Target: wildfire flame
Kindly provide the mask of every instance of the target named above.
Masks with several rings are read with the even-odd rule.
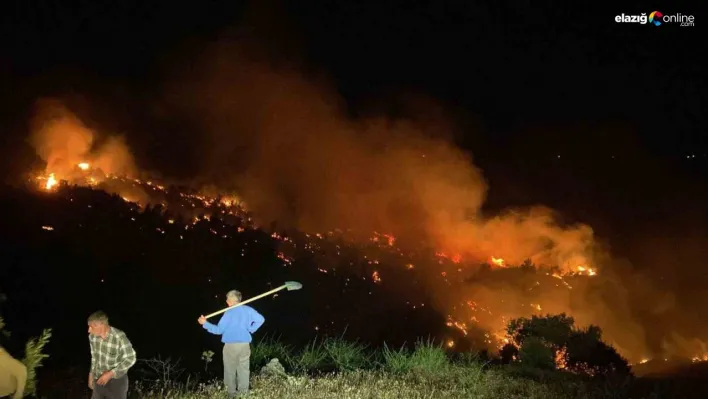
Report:
[[[378,271],[374,271],[372,275],[372,278],[375,283],[380,283],[381,281],[381,279],[379,275]]]
[[[505,267],[505,263],[504,259],[500,258],[497,258],[493,256],[491,258],[492,263],[497,266],[501,267]]]
[[[45,187],[46,190],[52,190],[58,183],[57,179],[55,177],[54,173],[50,173],[46,180]]]
[[[591,268],[588,268],[584,266],[578,266],[577,268],[578,274],[586,274],[589,276],[594,276],[597,274],[595,270]]]
[[[556,367],[560,370],[565,369],[567,366],[566,357],[567,359],[567,351],[565,347],[562,348],[556,351],[555,356],[555,361]]]
[[[704,355],[695,356],[692,358],[692,362],[696,363],[697,362],[701,362],[708,361],[708,354],[702,354]]]

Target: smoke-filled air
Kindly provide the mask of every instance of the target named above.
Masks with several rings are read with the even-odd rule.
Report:
[[[468,334],[475,324],[497,338],[506,321],[514,317],[565,312],[575,317],[579,324],[597,324],[622,354],[636,360],[649,355],[641,324],[635,323],[629,294],[612,267],[610,257],[597,245],[590,225],[559,225],[553,211],[541,205],[530,208],[512,207],[496,216],[482,213],[487,190],[494,189],[494,182],[487,182],[471,155],[456,147],[450,139],[456,126],[439,113],[410,115],[396,119],[383,116],[351,117],[344,101],[326,79],[307,75],[292,67],[280,67],[245,53],[240,46],[221,43],[200,53],[194,61],[175,66],[165,83],[161,109],[200,128],[193,145],[203,161],[193,180],[219,187],[238,187],[237,194],[263,227],[277,221],[277,228],[296,228],[312,233],[339,230],[365,240],[375,232],[395,237],[395,245],[406,252],[427,248],[457,267],[445,270],[438,261],[409,267],[423,267],[443,283],[429,283],[435,307],[449,316],[449,325]],[[92,131],[59,101],[39,101],[30,139],[39,156],[47,163],[45,177],[67,178],[90,167],[108,175],[137,177],[137,170],[125,142],[109,133]],[[517,267],[528,260],[539,270],[529,273]],[[396,284],[382,274],[383,284]],[[645,292],[646,298],[654,294],[653,287]]]
[[[528,259],[537,264],[558,265],[565,271],[578,271],[578,267],[592,268],[593,235],[591,227],[582,225],[561,227],[554,221],[553,212],[540,206],[532,209],[516,209],[495,217],[483,217],[481,210],[488,188],[482,172],[475,166],[471,155],[460,150],[445,138],[452,127],[444,120],[426,115],[394,120],[383,117],[348,118],[344,102],[322,79],[309,79],[291,69],[279,69],[243,56],[232,46],[219,46],[199,56],[202,62],[193,74],[183,74],[168,93],[176,108],[200,122],[208,141],[205,148],[205,172],[215,178],[237,183],[246,202],[261,218],[312,231],[347,229],[365,232],[378,231],[395,235],[401,243],[418,245],[421,240],[445,253],[482,261],[497,257],[517,265]]]

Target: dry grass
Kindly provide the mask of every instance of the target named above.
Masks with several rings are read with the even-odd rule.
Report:
[[[310,398],[314,399],[337,398],[357,399],[362,398],[481,398],[537,398],[551,399],[556,398],[579,397],[578,386],[572,384],[566,385],[555,384],[551,386],[524,379],[511,378],[503,373],[495,371],[483,371],[479,368],[461,367],[450,366],[445,373],[435,374],[422,374],[416,373],[394,374],[382,371],[366,371],[360,370],[315,377],[306,376],[270,377],[257,376],[253,379],[249,398]],[[189,390],[176,387],[152,392],[144,390],[139,393],[141,398],[189,399],[226,398],[222,384],[216,382],[212,384],[204,384]]]

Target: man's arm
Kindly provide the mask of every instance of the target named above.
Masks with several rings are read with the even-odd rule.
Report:
[[[93,372],[95,368],[97,355],[95,346],[92,339],[89,337],[91,359],[91,362],[90,371]]]
[[[250,321],[251,321],[247,329],[251,334],[254,333],[261,327],[265,320],[263,316],[254,309],[251,308],[250,317]]]
[[[121,336],[120,344],[121,360],[118,366],[113,370],[114,378],[120,378],[127,374],[128,370],[135,364],[137,359],[135,350],[126,335]]]
[[[18,361],[17,360],[16,365],[14,372],[14,376],[16,380],[16,390],[13,396],[13,399],[22,399],[24,396],[24,392],[26,384],[27,378],[27,369],[25,365]]]
[[[97,356],[95,347],[94,346],[93,341],[89,335],[90,350],[91,358],[91,363],[89,373],[89,385],[91,388],[93,384],[93,380],[94,376],[93,373],[95,369],[96,363],[96,356]]]
[[[221,318],[217,326],[207,321],[203,324],[203,328],[209,332],[216,335],[222,335],[225,331],[226,327],[228,324],[231,317],[231,314],[227,312]]]

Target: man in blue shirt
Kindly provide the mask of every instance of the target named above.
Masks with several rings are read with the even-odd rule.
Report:
[[[223,353],[224,375],[224,382],[231,397],[235,397],[237,393],[245,393],[249,390],[250,364],[250,343],[252,339],[251,334],[255,333],[264,322],[264,317],[248,305],[243,305],[224,312],[217,326],[209,322],[203,315],[197,321],[210,333],[223,336],[221,340],[224,344]],[[240,291],[232,290],[226,294],[226,302],[230,308],[241,301],[242,297]],[[236,386],[236,377],[238,377],[238,386]]]

